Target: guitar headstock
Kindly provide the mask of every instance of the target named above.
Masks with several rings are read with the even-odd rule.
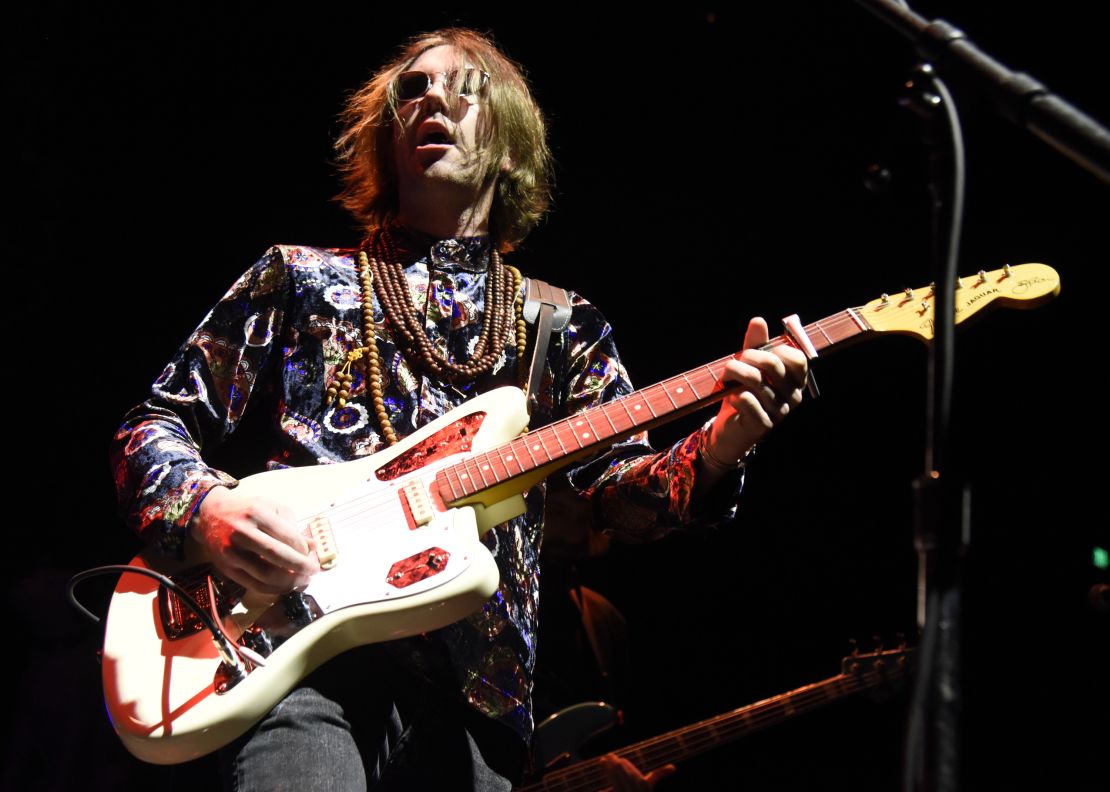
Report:
[[[1031,263],[1006,266],[960,279],[955,298],[956,324],[961,323],[989,305],[997,305],[1026,309],[1036,307],[1056,296],[1060,290],[1060,277],[1053,268],[1043,264]],[[935,296],[933,286],[909,290],[896,294],[885,295],[857,309],[858,314],[874,331],[912,335],[926,342],[934,338],[934,310]]]
[[[904,675],[909,668],[914,649],[907,647],[903,641],[896,649],[883,649],[881,645],[873,652],[861,653],[856,649],[842,660],[842,673],[846,676],[858,676],[875,675],[886,681],[892,681]]]

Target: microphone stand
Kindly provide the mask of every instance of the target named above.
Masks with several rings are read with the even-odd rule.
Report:
[[[901,102],[922,117],[929,152],[936,337],[929,354],[928,432],[924,473],[916,481],[915,547],[918,554],[917,620],[922,633],[918,672],[907,732],[903,787],[906,792],[925,790],[956,791],[961,783],[961,696],[962,564],[970,539],[970,493],[948,466],[959,455],[951,451],[949,435],[954,353],[954,301],[963,205],[964,161],[959,121],[947,86],[936,73],[942,72],[975,91],[986,92],[1003,116],[1022,126],[1098,178],[1110,184],[1110,133],[1095,121],[1053,94],[1029,75],[1012,72],[968,41],[963,32],[943,20],[927,21],[896,0],[856,0],[913,42],[930,65],[921,66],[908,85],[912,94]]]
[[[988,96],[1002,116],[1027,130],[1084,169],[1110,185],[1110,132],[1095,120],[1056,95],[1028,74],[1013,71],[984,53],[957,28],[943,20],[927,21],[896,0],[855,0],[859,4],[913,42],[923,59],[955,82]]]
[[[964,197],[965,168],[963,142],[958,115],[949,90],[929,64],[922,64],[907,85],[908,93],[899,103],[918,114],[929,157],[929,189],[931,217],[931,254],[934,287],[927,299],[934,299],[934,341],[928,353],[927,436],[924,471],[913,483],[915,498],[914,537],[918,560],[917,621],[921,636],[920,660],[907,733],[903,785],[905,792],[934,789],[952,792],[959,787],[961,693],[962,563],[969,539],[969,491],[948,463],[959,455],[951,450],[950,435],[955,349],[955,299]]]

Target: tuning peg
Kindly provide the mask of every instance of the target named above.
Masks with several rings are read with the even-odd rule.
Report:
[[[986,282],[987,278],[987,274],[985,270],[980,270],[978,273],[979,280],[978,283],[981,284]]]
[[[880,298],[882,304],[889,304],[890,300],[890,296],[886,293],[882,293]]]
[[[850,638],[849,642],[851,649],[850,655],[855,656],[859,656],[859,647],[858,642],[855,638]]]
[[[873,635],[873,641],[875,645],[875,652],[883,652],[883,641],[882,637],[878,635]]]
[[[1013,276],[1012,270],[1010,264],[1005,264],[1003,267],[1004,277],[1008,278]]]
[[[912,300],[914,296],[914,292],[912,288],[906,288],[904,291],[907,300]]]

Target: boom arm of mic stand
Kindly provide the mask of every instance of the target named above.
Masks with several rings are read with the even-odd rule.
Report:
[[[988,94],[1003,116],[1023,127],[1089,172],[1110,185],[1110,132],[1095,120],[1051,92],[1031,76],[1011,70],[982,51],[957,28],[943,20],[928,21],[894,0],[856,0],[859,4],[913,42],[920,54],[943,74],[956,81]]]

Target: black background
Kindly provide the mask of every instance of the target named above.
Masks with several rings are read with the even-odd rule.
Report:
[[[554,7],[496,14],[451,10],[401,12],[308,5],[291,10],[46,5],[7,26],[8,128],[16,132],[7,287],[9,310],[9,567],[13,671],[5,782],[13,788],[104,788],[182,780],[206,767],[170,772],[143,766],[119,748],[100,709],[94,632],[62,604],[64,580],[79,569],[128,559],[137,546],[116,517],[105,446],[117,422],[225,288],[273,242],[352,245],[360,236],[331,198],[338,189],[330,149],[340,104],[407,35],[456,22],[489,31],[528,71],[549,121],[558,168],[555,209],[512,261],[529,273],[582,292],[608,315],[634,381],[647,384],[736,349],[749,315],[812,319],[930,279],[924,151],[897,98],[915,60],[911,47],[854,4],[807,2],[758,12],[682,6],[653,14]],[[1060,299],[1031,313],[998,312],[958,334],[957,465],[974,487],[965,673],[967,787],[1097,788],[1096,746],[1104,751],[1108,617],[1087,604],[1088,588],[1108,576],[1091,565],[1091,546],[1107,544],[1101,496],[1104,440],[1100,270],[1106,255],[1107,188],[969,95],[959,94],[970,162],[962,271],[1036,260],[1056,266],[1064,283]],[[817,363],[823,398],[809,404],[760,446],[735,528],[614,551],[584,567],[586,582],[608,595],[630,618],[635,664],[624,735],[637,739],[834,674],[851,638],[914,633],[915,566],[909,484],[923,465],[926,349],[913,340],[889,337]],[[685,764],[666,789],[893,788],[900,776],[906,695],[883,704],[848,701]],[[1107,122],[1105,49],[1088,4],[1070,1],[991,10],[946,2],[919,3],[920,14],[948,18],[997,59],[1034,76],[1095,117]],[[893,174],[882,191],[865,189],[865,171],[878,162]],[[655,433],[665,445],[697,424],[693,418]],[[231,451],[232,472],[251,472],[247,456]]]

